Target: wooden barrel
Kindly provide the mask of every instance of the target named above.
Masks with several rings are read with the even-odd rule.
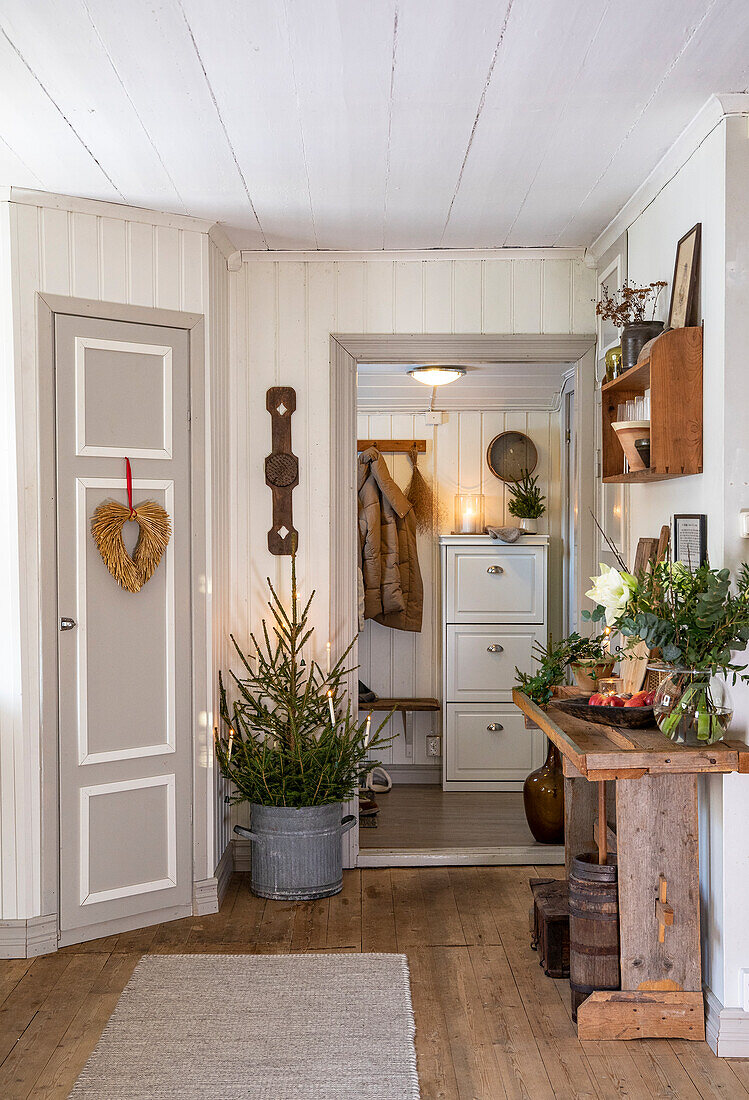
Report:
[[[617,867],[614,856],[610,856],[606,864],[600,866],[597,854],[586,854],[572,860],[569,879],[570,952],[570,977],[572,1018],[576,1020],[578,1007],[592,991],[618,989],[620,985]]]

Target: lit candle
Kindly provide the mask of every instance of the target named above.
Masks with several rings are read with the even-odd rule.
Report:
[[[336,721],[333,703],[333,693],[331,689],[327,693],[330,713],[332,726],[335,729]]]
[[[227,756],[227,762],[230,762],[233,750],[234,730],[230,726],[230,734],[228,743]]]
[[[366,730],[364,747],[367,748],[369,744],[371,735],[370,730],[371,724],[372,714],[370,713],[367,718],[366,725]]]
[[[331,643],[329,640],[326,644],[326,675],[330,676],[331,666]]]
[[[602,644],[602,650],[607,653],[610,653],[610,638],[611,630],[608,626],[604,630],[604,636]]]
[[[463,514],[462,531],[464,533],[474,533],[475,529],[475,517],[471,501],[469,499],[466,503]]]

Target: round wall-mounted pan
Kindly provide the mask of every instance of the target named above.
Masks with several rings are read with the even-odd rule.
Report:
[[[507,431],[495,437],[490,443],[487,450],[487,462],[491,471],[496,477],[505,482],[513,482],[521,479],[525,471],[532,473],[538,462],[538,454],[535,445],[528,436],[518,431]]]

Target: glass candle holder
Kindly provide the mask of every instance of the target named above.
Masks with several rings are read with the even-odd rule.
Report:
[[[484,523],[484,498],[482,494],[455,494],[455,534],[478,534],[483,531]]]
[[[620,694],[623,689],[624,679],[620,677],[602,677],[597,680],[597,684],[596,688],[597,692],[603,695],[607,695]]]

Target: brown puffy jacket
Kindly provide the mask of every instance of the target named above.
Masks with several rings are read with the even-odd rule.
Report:
[[[419,632],[422,626],[423,600],[423,586],[417,556],[415,519],[412,505],[390,476],[385,460],[376,448],[370,448],[359,455],[358,472],[358,507],[359,541],[364,587],[364,616],[394,629]]]

